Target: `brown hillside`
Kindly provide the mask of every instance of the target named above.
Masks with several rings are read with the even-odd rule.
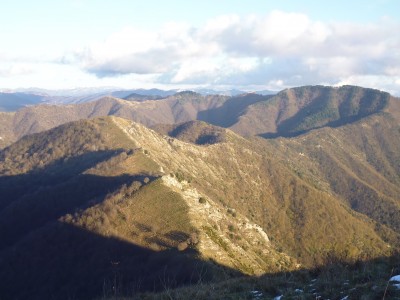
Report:
[[[196,120],[201,120],[222,127],[229,128],[238,133],[245,136],[260,135],[268,138],[280,136],[295,136],[313,129],[320,128],[325,126],[336,127],[351,123],[372,114],[390,110],[399,118],[400,114],[396,105],[392,105],[396,100],[388,94],[380,91],[352,86],[346,86],[338,88],[318,86],[308,86],[285,90],[274,96],[263,96],[255,94],[247,94],[231,97],[214,95],[210,96],[205,96],[192,92],[182,92],[164,99],[139,102],[106,97],[94,102],[67,106],[45,105],[26,107],[16,112],[10,123],[9,115],[3,118],[4,127],[0,133],[8,138],[2,142],[3,147],[25,135],[42,131],[70,121],[101,116],[117,116],[138,122],[148,126],[154,126],[160,124],[174,124]]]
[[[240,117],[238,122],[232,126],[232,130],[245,135],[262,135],[266,137],[287,136],[299,135],[312,129],[319,128],[326,126],[335,127],[351,123],[369,115],[382,111],[388,107],[391,96],[387,93],[376,90],[352,86],[344,86],[339,88],[320,86],[306,86],[285,90],[265,101],[257,103],[248,107],[246,112]]]
[[[337,128],[326,128],[306,134],[296,138],[270,140],[266,143],[273,147],[273,151],[279,155],[281,160],[291,167],[298,175],[315,185],[332,192],[340,197],[351,208],[368,216],[380,224],[384,224],[396,232],[400,233],[400,153],[400,139],[399,122],[386,114],[382,113],[368,117],[355,123]]]
[[[264,288],[269,279],[290,278],[292,290],[284,295],[297,298],[293,278],[308,290],[303,295],[313,295],[312,288],[308,289],[310,276],[319,276],[322,281],[315,285],[324,286],[323,280],[333,282],[344,272],[348,277],[361,279],[356,289],[370,290],[373,298],[381,297],[387,283],[388,271],[396,271],[392,261],[397,258],[400,241],[400,100],[383,92],[351,86],[337,88],[316,86],[290,89],[269,97],[251,94],[234,97],[204,96],[191,92],[182,92],[165,99],[136,102],[107,97],[96,102],[66,106],[38,106],[25,108],[13,114],[0,114],[0,134],[6,147],[0,153],[0,297],[42,299],[51,296],[58,299],[82,299],[132,295],[138,292],[164,291],[154,297],[171,297],[170,289],[195,283],[213,289],[223,281],[231,287],[238,281]],[[237,289],[234,298],[253,298]],[[237,276],[257,276],[266,275],[264,282],[258,277],[231,279]],[[377,289],[369,278],[381,276]],[[363,297],[350,289],[346,292],[356,299]],[[399,295],[388,289],[388,297]],[[342,292],[342,282],[334,288]],[[325,285],[332,291],[334,283]],[[326,291],[325,297],[336,298]],[[112,116],[89,119],[99,115]],[[41,131],[30,136],[25,133]]]
[[[0,242],[0,292],[3,297],[41,299],[50,294],[59,299],[79,298],[84,299],[113,294],[113,279],[118,272],[119,293],[130,294],[132,285],[142,281],[136,288],[141,291],[156,290],[202,281],[216,281],[240,274],[259,274],[296,268],[296,261],[287,255],[277,251],[262,228],[237,211],[228,211],[217,202],[183,180],[183,172],[171,169],[167,172],[162,165],[152,159],[152,152],[160,151],[161,144],[156,148],[144,148],[140,138],[126,134],[127,127],[121,127],[127,120],[113,118],[103,118],[69,123],[48,131],[28,136],[0,152],[0,234],[2,238]],[[142,126],[148,141],[166,140],[160,135]]]
[[[174,140],[162,139],[139,125],[118,121],[119,126],[145,149],[149,149],[151,157],[166,170],[183,173],[184,178],[190,179],[193,185],[211,198],[250,217],[253,221],[262,226],[275,242],[307,264],[320,263],[325,254],[331,251],[340,256],[351,257],[373,256],[378,253],[384,253],[389,249],[386,244],[375,230],[375,223],[361,215],[357,214],[344,204],[340,198],[336,198],[332,193],[306,181],[293,172],[291,168],[277,161],[275,155],[266,148],[237,136],[228,142],[217,144],[204,148]],[[364,242],[354,245],[354,236]],[[327,224],[322,227],[316,224]]]
[[[16,140],[16,136],[15,138],[12,128],[13,128],[12,122],[13,124],[14,113],[10,113],[0,112],[0,149],[2,149]]]
[[[25,135],[35,133],[52,128],[65,123],[78,120],[102,116],[117,116],[139,122],[147,126],[151,126],[157,124],[171,124],[195,120],[199,111],[206,110],[220,106],[225,102],[228,97],[215,95],[211,96],[202,96],[198,94],[185,92],[174,95],[162,100],[150,100],[142,102],[134,102],[110,97],[106,97],[96,101],[82,104],[70,105],[42,105],[26,107],[13,114],[1,113],[1,120],[4,124],[0,132],[4,136],[9,137],[6,142],[1,142],[5,145],[20,138]]]

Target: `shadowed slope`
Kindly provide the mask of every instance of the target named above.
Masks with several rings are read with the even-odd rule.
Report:
[[[160,291],[187,284],[194,284],[200,281],[207,282],[213,279],[216,274],[210,270],[221,273],[236,273],[225,268],[215,266],[210,262],[205,262],[197,259],[196,250],[190,249],[182,252],[172,248],[164,251],[156,251],[110,236],[103,236],[92,231],[77,227],[64,222],[53,222],[16,244],[13,250],[0,252],[0,292],[3,299],[93,299],[108,296],[118,295],[131,296],[138,292],[149,291]]]
[[[316,299],[399,299],[400,293],[397,281],[388,281],[392,274],[400,274],[400,255],[396,254],[390,257],[382,257],[367,261],[343,262],[332,256],[325,265],[317,268],[304,269],[288,272],[280,272],[257,277],[237,278],[218,283],[218,282],[194,285],[156,293],[139,294],[129,299],[196,299],[200,300],[217,299]]]
[[[0,219],[0,295],[6,299],[28,298],[33,299],[90,299],[107,295],[131,295],[137,291],[154,291],[207,280],[220,280],[240,273],[204,260],[196,250],[197,230],[191,224],[186,203],[179,194],[155,179],[159,176],[159,167],[108,118],[66,124],[50,131],[26,137],[0,152],[0,190],[1,194]],[[185,247],[180,247],[180,243],[185,243]]]
[[[27,255],[27,249],[40,249],[36,253],[45,253],[47,240],[66,245],[64,237],[53,238],[58,230],[52,231],[60,222],[102,238],[121,240],[151,252],[177,253],[176,259],[187,254],[196,261],[213,261],[220,265],[205,263],[206,270],[217,280],[228,278],[234,269],[245,274],[263,274],[299,268],[298,261],[304,266],[324,265],[332,256],[342,261],[368,260],[381,256],[389,256],[399,244],[400,238],[394,218],[385,215],[382,220],[349,204],[355,199],[360,200],[369,195],[367,206],[372,206],[387,197],[395,203],[397,167],[378,169],[380,165],[394,164],[398,158],[395,143],[392,148],[384,146],[390,139],[377,136],[398,136],[385,130],[398,130],[398,123],[385,123],[375,113],[354,129],[346,126],[316,130],[297,138],[267,140],[256,137],[249,140],[225,129],[227,140],[205,147],[164,136],[139,124],[121,118],[111,117],[69,123],[49,131],[26,137],[0,152],[1,191],[5,196],[0,211],[3,242],[0,254],[1,276],[8,283],[6,276],[27,280],[41,269],[33,262],[32,272],[24,273],[18,260]],[[348,184],[349,189],[338,190],[334,183],[343,179],[360,183],[355,191]],[[366,147],[375,140],[390,151],[384,152],[375,146],[370,152]],[[355,148],[346,148],[345,142],[354,131]],[[83,262],[79,253],[65,255],[71,261]],[[107,249],[98,260],[108,262]],[[80,243],[78,248],[84,255],[97,252],[80,248]],[[305,140],[317,133],[323,134],[317,139]],[[378,191],[379,199],[365,188]],[[357,138],[368,140],[366,144],[358,143]],[[92,265],[88,261],[87,268],[96,268],[97,262]],[[362,159],[364,154],[368,157],[369,165]],[[13,265],[21,268],[12,273]],[[79,232],[76,237],[79,244],[81,240]],[[64,268],[64,263],[53,263]],[[22,262],[29,265],[29,258]],[[94,285],[98,286],[98,276]]]
[[[15,299],[28,297],[32,299],[52,298],[57,299],[84,299],[108,295],[132,295],[133,291],[159,290],[202,281],[226,279],[241,273],[238,268],[224,267],[212,262],[197,247],[207,240],[217,253],[222,253],[219,248],[227,249],[231,256],[225,255],[228,263],[249,269],[249,267],[240,265],[239,258],[226,242],[226,237],[217,232],[213,234],[214,241],[201,232],[203,228],[194,223],[189,211],[188,199],[184,199],[183,189],[167,185],[160,178],[161,167],[149,157],[147,150],[138,148],[139,144],[118,128],[113,119],[106,118],[67,124],[49,131],[25,137],[1,152],[0,177],[1,204],[0,211],[0,292],[3,297]],[[252,251],[255,247],[269,248],[268,241],[262,236],[244,239]],[[257,263],[264,268],[273,264]],[[286,256],[279,254],[286,263]],[[219,217],[227,219],[222,212]],[[192,198],[198,204],[199,198]]]
[[[248,94],[243,94],[238,96],[232,97],[228,99],[220,106],[206,110],[199,111],[197,116],[197,120],[205,121],[205,122],[222,127],[228,128],[232,126],[237,123],[239,118],[245,111],[250,105],[266,100],[272,97],[271,95],[265,95],[265,96],[257,94],[250,93]]]

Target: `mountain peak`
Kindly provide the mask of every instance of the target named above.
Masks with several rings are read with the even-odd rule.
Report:
[[[387,93],[372,89],[367,89],[354,86],[333,87],[319,86],[305,86],[303,87],[292,88],[282,91],[265,101],[257,103],[248,107],[246,113],[242,115],[233,129],[245,135],[254,135],[258,134],[265,137],[294,136],[307,132],[313,129],[324,127],[337,127],[357,121],[370,115],[382,112],[388,106],[391,96]]]

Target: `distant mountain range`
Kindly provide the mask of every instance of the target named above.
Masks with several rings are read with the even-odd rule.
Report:
[[[75,104],[93,101],[108,96],[135,101],[151,100],[160,99],[173,95],[181,91],[178,90],[140,89],[123,90],[112,88],[81,88],[83,89],[61,90],[27,89],[5,90],[0,90],[0,111],[7,112],[15,111],[26,106],[41,104],[58,104],[62,105],[69,104]],[[246,93],[246,92],[238,90],[217,91],[210,89],[195,89],[194,91],[203,95],[221,95],[234,96]],[[256,92],[263,95],[270,94],[274,94],[275,92],[265,90]]]
[[[282,91],[273,96],[250,93],[233,96],[221,95],[204,95],[191,91],[183,91],[151,100],[135,101],[108,96],[89,102],[65,105],[32,105],[13,112],[0,113],[0,229],[0,295],[6,299],[42,299],[50,296],[56,299],[91,299],[125,297],[158,299],[166,298],[205,299],[209,298],[256,299],[250,292],[261,290],[264,298],[273,298],[283,291],[291,298],[311,299],[315,297],[339,299],[351,294],[354,299],[380,299],[384,292],[395,300],[400,292],[386,282],[391,273],[400,271],[400,99],[381,91],[352,86],[339,87],[305,86]],[[284,289],[280,283],[283,277],[293,287]],[[188,290],[174,290],[183,286],[194,287]],[[214,289],[223,294],[215,296]]]
[[[333,127],[356,121],[371,114],[387,110],[388,105],[396,101],[387,93],[376,90],[350,86],[337,88],[318,86],[308,86],[299,88],[287,89],[275,95],[262,95],[254,93],[242,94],[237,96],[205,95],[188,91],[179,92],[167,97],[154,100],[142,101],[156,97],[149,95],[136,96],[136,101],[132,101],[132,93],[127,96],[129,101],[109,96],[103,97],[97,100],[71,105],[43,105],[26,107],[14,113],[2,113],[0,132],[0,148],[25,135],[43,131],[67,122],[91,117],[112,115],[135,121],[150,127],[161,124],[173,124],[195,120],[200,120],[211,124],[230,129],[244,136],[260,135],[266,137],[293,136],[303,133],[309,130],[326,126]]]

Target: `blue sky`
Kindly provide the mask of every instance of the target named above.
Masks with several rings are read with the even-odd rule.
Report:
[[[287,87],[311,84],[339,85],[352,84],[382,89],[400,96],[400,20],[398,16],[400,1],[394,0],[346,1],[297,1],[223,0],[183,1],[179,0],[159,1],[98,0],[7,1],[0,0],[0,89],[37,87],[51,89],[85,87],[110,86],[126,88],[170,88],[211,87],[215,88],[268,89],[279,90]]]

